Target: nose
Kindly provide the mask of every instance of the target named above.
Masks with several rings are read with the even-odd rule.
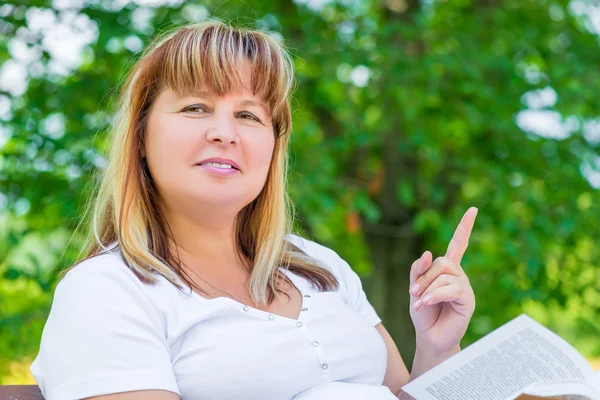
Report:
[[[213,122],[206,132],[206,138],[208,142],[220,144],[222,146],[227,146],[231,144],[237,143],[238,139],[234,118],[226,116],[220,116],[214,115]]]

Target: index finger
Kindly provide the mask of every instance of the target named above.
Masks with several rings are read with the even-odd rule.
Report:
[[[459,224],[450,242],[447,250],[446,257],[460,265],[463,256],[468,246],[469,239],[471,234],[478,211],[477,207],[472,207],[467,210]]]

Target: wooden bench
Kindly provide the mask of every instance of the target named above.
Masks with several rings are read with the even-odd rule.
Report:
[[[15,385],[1,386],[0,384],[0,400],[45,400],[41,393],[37,385]],[[519,400],[553,400],[550,398],[543,398],[545,399],[524,395],[522,395],[516,399]]]
[[[44,399],[38,386],[36,385],[0,385],[0,400],[44,400]]]

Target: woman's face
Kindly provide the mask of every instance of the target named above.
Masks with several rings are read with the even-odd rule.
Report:
[[[272,124],[268,107],[248,89],[250,81],[250,71],[246,70],[246,88],[220,98],[208,92],[201,92],[178,98],[169,88],[160,93],[152,106],[147,126],[144,154],[163,203],[171,211],[181,211],[191,215],[199,206],[219,207],[225,214],[236,213],[256,198],[264,186],[271,162],[275,142]],[[223,160],[214,165],[205,160],[219,158]]]

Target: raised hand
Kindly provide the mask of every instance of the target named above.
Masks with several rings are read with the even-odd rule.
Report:
[[[475,307],[475,300],[473,291],[469,281],[460,264],[463,256],[468,246],[469,239],[478,210],[474,206],[466,212],[457,228],[444,257],[439,257],[432,263],[432,252],[426,251],[421,258],[413,263],[410,273],[410,292],[411,296],[410,307],[410,313],[416,330],[418,347],[430,349],[441,354],[452,352],[457,349],[467,328]]]

